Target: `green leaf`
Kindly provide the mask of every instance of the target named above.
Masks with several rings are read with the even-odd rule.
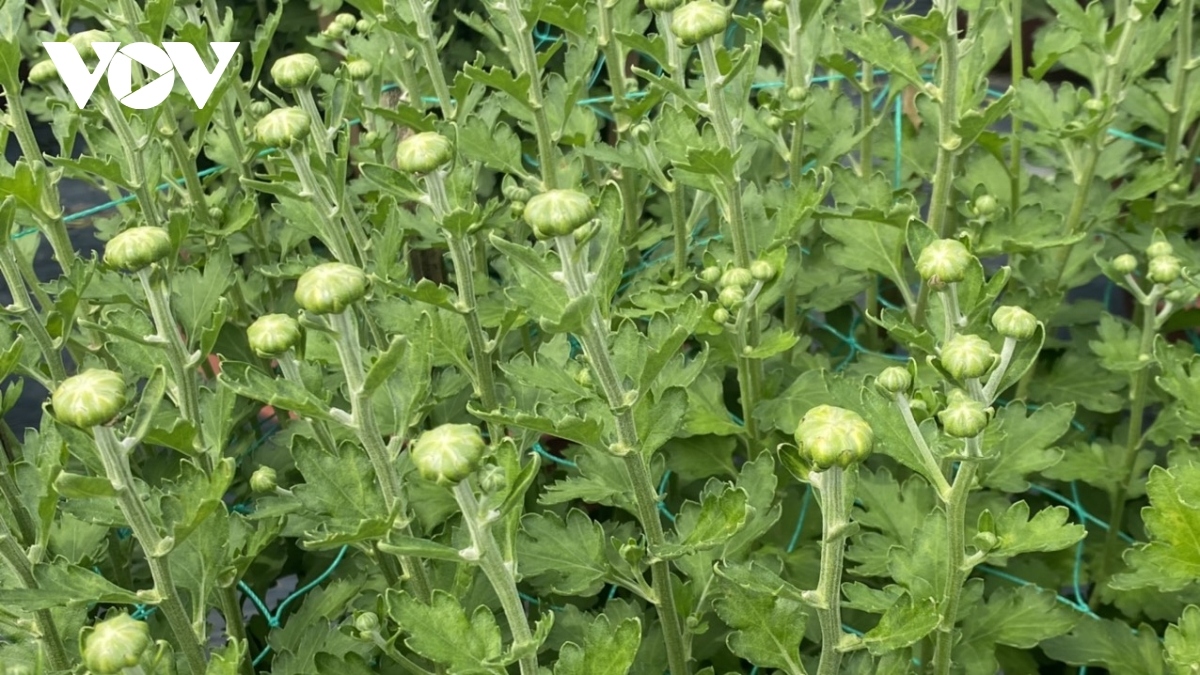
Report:
[[[840,244],[827,250],[828,257],[836,264],[849,270],[877,272],[898,285],[907,286],[902,260],[905,238],[903,229],[880,223],[863,220],[826,220],[821,223],[822,229]]]
[[[1041,471],[1057,463],[1064,451],[1050,446],[1069,430],[1074,417],[1074,406],[1069,404],[1041,406],[1028,413],[1026,404],[1018,401],[1000,408],[985,432],[983,443],[985,459],[980,468],[980,483],[985,486],[1013,493],[1023,492],[1029,489],[1027,475]]]
[[[1182,614],[1177,624],[1169,625],[1165,631],[1164,640],[1168,661],[1179,675],[1190,675],[1200,669],[1200,608],[1195,605],[1189,605]]]
[[[1030,399],[1052,403],[1076,403],[1086,409],[1100,413],[1116,413],[1124,407],[1125,399],[1117,393],[1128,384],[1128,377],[1101,367],[1096,358],[1082,355],[1074,351],[1069,351],[1055,362],[1049,373],[1042,373],[1030,380]]]
[[[804,635],[807,618],[803,605],[798,600],[754,592],[735,586],[728,586],[714,604],[714,608],[722,621],[733,630],[726,639],[727,647],[736,655],[761,668],[776,668],[793,675],[806,672],[799,659],[799,647]]]
[[[364,452],[355,445],[341,443],[333,454],[324,452],[315,442],[302,437],[295,437],[292,442],[292,456],[305,481],[292,489],[296,496],[312,513],[327,516],[320,521],[321,532],[327,534],[355,534],[365,532],[363,525],[368,522],[387,522],[387,515],[378,486],[378,479]]]
[[[556,594],[588,597],[600,591],[610,570],[605,558],[606,540],[602,526],[577,509],[571,509],[564,520],[552,512],[528,514],[522,518],[519,537],[520,571],[524,577],[537,580],[537,585]]]
[[[241,396],[284,410],[294,411],[303,415],[321,420],[332,420],[329,413],[330,407],[316,396],[299,385],[282,378],[272,378],[249,364],[225,362],[219,376],[222,384]]]
[[[1053,592],[1028,585],[1015,588],[1002,588],[993,593],[982,606],[978,606],[962,615],[962,636],[955,653],[967,652],[959,661],[990,663],[993,671],[996,667],[995,648],[996,644],[1031,650],[1042,641],[1062,635],[1076,625],[1082,615],[1061,602]]]
[[[1146,367],[1153,361],[1150,357],[1140,358],[1140,329],[1130,324],[1127,324],[1108,314],[1101,315],[1098,331],[1099,340],[1088,341],[1089,347],[1100,359],[1100,365],[1111,372],[1133,372]]]
[[[13,588],[0,588],[0,601],[5,607],[29,611],[67,607],[81,607],[97,602],[120,604],[132,604],[143,602],[136,594],[119,587],[93,571],[72,564],[60,559],[50,563],[38,563],[32,570],[38,585],[37,589]]]
[[[116,492],[107,478],[101,477],[80,475],[67,472],[62,472],[55,479],[54,488],[61,496],[71,499],[86,498],[112,497],[116,496]]]
[[[499,172],[522,176],[527,174],[522,164],[520,139],[510,127],[502,122],[487,124],[482,117],[472,116],[459,128],[458,147],[462,155],[470,160],[479,162],[484,166]]]
[[[798,602],[804,602],[803,594],[801,590],[761,563],[753,561],[733,564],[717,563],[714,568],[716,574],[728,583],[752,594],[781,597]]]
[[[210,252],[206,260],[203,272],[191,267],[176,272],[172,282],[174,308],[188,338],[193,340],[199,337],[202,331],[209,323],[213,313],[235,277],[235,273],[231,256],[226,248],[218,248]]]
[[[625,675],[631,668],[641,642],[641,626],[638,618],[628,617],[618,623],[614,628],[608,616],[600,613],[587,628],[582,646],[574,642],[567,641],[559,648],[559,658],[554,667],[554,675]]]
[[[578,499],[586,502],[617,507],[636,514],[632,485],[621,459],[605,451],[590,449],[580,449],[570,454],[576,464],[578,476],[570,476],[547,487],[539,497],[539,502],[547,505],[565,503]]]
[[[923,638],[936,628],[940,620],[936,598],[917,600],[905,593],[885,612],[878,624],[864,635],[862,639],[868,650],[878,656],[894,650],[905,648]]]
[[[450,546],[433,541],[405,535],[391,534],[385,542],[378,542],[377,547],[382,551],[395,555],[412,557],[423,559],[445,560],[450,562],[461,563],[463,559],[458,550]]]
[[[994,519],[995,531],[998,541],[995,549],[989,553],[987,560],[993,564],[1001,563],[1008,558],[1025,553],[1055,551],[1065,549],[1076,543],[1086,535],[1083,525],[1067,523],[1070,513],[1065,506],[1048,507],[1037,512],[1031,519],[1029,515],[1029,505],[1023,500],[1011,505],[1005,512]]]
[[[363,391],[369,394],[375,391],[387,381],[401,364],[406,355],[408,344],[403,336],[395,335],[392,339],[387,348],[370,366],[366,375],[363,386]]]
[[[389,590],[387,594],[389,613],[408,637],[403,642],[418,654],[435,662],[449,666],[450,672],[469,674],[484,673],[500,675],[505,670],[498,664],[502,653],[501,634],[494,615],[487,606],[480,606],[468,614],[453,595],[441,589],[434,591],[430,605],[423,604],[405,593]]]
[[[1194,495],[1200,487],[1200,465],[1188,463],[1168,468],[1152,467],[1147,485],[1150,506],[1142,510],[1143,521],[1151,542],[1126,552],[1125,558],[1129,571],[1113,576],[1112,586],[1131,589],[1152,586],[1164,592],[1178,591],[1200,578],[1200,510],[1195,502],[1187,499],[1187,495]]]
[[[1087,619],[1080,622],[1070,634],[1045,641],[1041,646],[1047,655],[1058,661],[1073,665],[1100,666],[1107,668],[1109,672],[1124,675],[1164,675],[1163,647],[1151,626],[1143,624],[1135,630],[1123,620],[1101,619]]]
[[[741,529],[749,515],[748,496],[745,491],[713,478],[706,486],[699,503],[688,501],[682,506],[676,520],[677,540],[668,543],[659,550],[650,552],[662,558],[670,559],[716,547],[724,543]]]

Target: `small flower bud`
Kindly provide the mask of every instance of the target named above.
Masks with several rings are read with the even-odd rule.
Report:
[[[170,254],[172,248],[169,235],[164,229],[148,226],[129,228],[115,236],[105,245],[104,262],[111,267],[130,272],[136,272],[164,259]]]
[[[518,202],[528,202],[532,195],[529,190],[515,183],[506,183],[502,189],[502,193],[507,200]]]
[[[356,17],[348,13],[340,13],[335,17],[334,21],[342,26],[345,30],[350,30],[354,29],[358,21]]]
[[[683,0],[645,0],[645,6],[653,12],[661,13],[674,11],[683,4]]]
[[[571,234],[594,218],[594,209],[588,196],[580,191],[568,189],[555,189],[533,196],[528,202],[524,211],[524,218],[539,239],[547,239]]]
[[[322,72],[319,61],[314,55],[306,53],[298,53],[279,58],[272,66],[270,73],[277,86],[286,91],[293,91],[299,88],[310,87],[316,82]]]
[[[972,438],[983,432],[989,422],[989,415],[982,404],[972,399],[960,390],[953,390],[950,395],[947,407],[938,413],[938,418],[942,423],[944,431],[949,435],[956,438]]]
[[[671,20],[671,29],[684,46],[693,46],[707,39],[720,34],[726,29],[729,20],[725,7],[711,0],[694,0],[676,10]]]
[[[312,268],[303,274],[298,281],[294,296],[297,303],[306,311],[313,314],[323,314],[340,313],[362,298],[366,292],[366,277],[362,270],[351,265],[340,263],[325,263]]]
[[[380,625],[379,617],[373,612],[367,611],[358,614],[354,620],[354,624],[357,631],[366,634],[370,634],[378,630]]]
[[[359,19],[355,25],[355,29],[358,33],[363,34],[369,33],[374,27],[374,22],[368,19]]]
[[[764,12],[770,15],[775,15],[782,14],[786,9],[785,3],[781,0],[765,0],[763,7]]]
[[[835,466],[846,467],[866,459],[871,453],[874,441],[872,427],[857,413],[843,408],[826,405],[818,405],[807,412],[797,426],[794,436],[802,457],[806,458],[819,472]]]
[[[755,260],[750,267],[750,272],[752,276],[756,281],[767,282],[771,281],[776,275],[777,271],[774,265],[768,261],[764,260]]]
[[[115,675],[138,665],[142,656],[152,644],[149,628],[145,623],[132,618],[127,614],[119,614],[97,624],[86,632],[83,640],[82,653],[84,664],[90,672],[96,675]]]
[[[718,300],[721,305],[728,309],[732,309],[744,301],[745,297],[745,290],[740,286],[727,286],[721,290],[718,296]]]
[[[106,32],[99,30],[86,30],[72,35],[68,38],[67,42],[75,47],[81,58],[85,60],[89,60],[97,58],[94,48],[94,43],[105,42],[114,42],[113,38]]]
[[[1136,257],[1130,254],[1122,254],[1112,260],[1112,266],[1117,273],[1124,275],[1131,274],[1137,270],[1138,264]]]
[[[374,67],[370,61],[363,59],[354,59],[346,62],[345,67],[348,78],[353,81],[359,82],[364,81],[370,78],[374,71]]]
[[[731,318],[729,311],[724,308],[720,307],[713,311],[713,320],[720,324],[727,324]]]
[[[1174,251],[1173,246],[1168,242],[1164,240],[1153,241],[1147,248],[1146,253],[1147,257],[1150,258],[1173,255]]]
[[[342,24],[335,22],[330,24],[322,31],[321,35],[326,38],[332,40],[340,40],[344,38],[347,30]]]
[[[988,341],[976,335],[960,334],[950,339],[941,349],[940,358],[941,364],[950,375],[960,380],[982,377],[993,367],[998,357]]]
[[[299,323],[291,316],[284,314],[269,314],[261,317],[249,326],[247,330],[247,337],[250,347],[261,357],[267,358],[277,356],[286,352],[298,343],[301,336]]]
[[[725,271],[722,275],[719,281],[719,286],[724,287],[745,287],[750,285],[755,280],[750,270],[738,267],[732,267]]]
[[[722,275],[721,269],[713,265],[702,269],[698,277],[705,283],[711,285],[716,285]]]
[[[1003,337],[1024,340],[1031,338],[1037,330],[1038,321],[1031,313],[1020,307],[1014,306],[1002,306],[995,311],[992,317],[992,324]]]
[[[807,88],[803,86],[792,86],[784,93],[787,99],[794,102],[799,102],[805,99],[807,95]]]
[[[941,239],[930,244],[921,251],[916,264],[916,268],[923,280],[935,284],[955,283],[963,280],[972,259],[971,254],[961,242],[951,239]]]
[[[508,487],[508,481],[504,469],[493,464],[489,464],[480,471],[479,484],[482,491],[489,494],[503,494]]]
[[[991,194],[982,194],[974,200],[972,207],[974,215],[979,216],[988,216],[994,213],[998,206],[997,200]]]
[[[407,173],[426,174],[434,171],[454,160],[454,147],[449,139],[435,132],[423,132],[408,137],[398,145],[396,153],[397,169]]]
[[[778,131],[783,127],[784,121],[780,116],[773,114],[766,114],[764,120],[765,125],[772,131]]]
[[[1173,255],[1163,255],[1149,259],[1147,277],[1152,282],[1165,285],[1173,282],[1179,278],[1181,271],[1181,261]]]
[[[272,467],[264,465],[255,470],[251,476],[249,482],[251,490],[256,493],[269,493],[274,491],[277,486],[277,472]]]
[[[462,481],[477,469],[483,456],[486,445],[477,427],[467,424],[444,424],[421,434],[410,450],[411,458],[419,474],[424,478],[442,485],[453,485]]]
[[[526,206],[527,203],[520,201],[509,202],[509,210],[510,216],[514,219],[520,219],[523,217]]]
[[[894,366],[885,369],[877,376],[876,383],[879,388],[888,393],[893,394],[907,393],[912,385],[912,376],[907,368],[899,366]]]
[[[310,119],[304,111],[295,107],[287,107],[273,110],[261,118],[256,124],[254,130],[256,140],[263,145],[280,148],[287,148],[304,140],[309,135],[311,124]]]
[[[59,76],[56,65],[50,59],[45,59],[34,64],[31,68],[29,72],[28,78],[31,83],[38,85],[45,85],[58,79]]]
[[[62,381],[52,395],[52,404],[54,416],[63,423],[83,429],[104,424],[116,417],[126,403],[126,387],[124,379],[120,373],[103,369],[89,369]]]

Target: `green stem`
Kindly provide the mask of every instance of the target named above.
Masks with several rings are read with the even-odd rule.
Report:
[[[1173,78],[1173,89],[1171,103],[1167,105],[1168,119],[1165,141],[1164,158],[1164,165],[1173,172],[1178,172],[1180,168],[1177,163],[1180,147],[1183,141],[1185,130],[1184,116],[1188,111],[1188,91],[1187,87],[1190,71],[1187,66],[1192,56],[1192,44],[1195,0],[1180,0],[1179,25],[1176,35],[1177,42]],[[1165,224],[1167,213],[1163,205],[1167,195],[1167,190],[1159,190],[1156,201],[1158,208],[1156,215],[1157,227],[1162,228]]]
[[[436,37],[433,32],[431,13],[435,3],[419,0],[410,0],[410,7],[416,26],[417,38],[417,47],[434,89],[445,119],[454,120],[456,111],[445,76],[437,52],[438,47]]]
[[[822,634],[821,651],[817,675],[839,675],[842,657],[841,644],[844,633],[841,626],[840,589],[844,563],[845,538],[849,522],[845,501],[844,480],[844,469],[836,466],[824,471],[811,474],[812,485],[817,489],[822,513],[822,534],[820,571],[817,592],[817,612]]]
[[[936,458],[927,443],[914,417],[907,396],[898,392],[895,396],[895,401],[909,431],[919,450],[919,457],[935,488],[940,499],[944,502],[949,501],[952,489],[941,469]]]
[[[197,451],[206,456],[207,447],[203,433],[198,382],[192,370],[194,364],[174,318],[170,305],[170,290],[164,273],[160,270],[157,274],[145,267],[137,273],[148,302],[158,339],[165,347],[176,396],[176,402],[184,419],[193,425],[195,432],[193,444]]]
[[[543,185],[546,190],[556,189],[558,185],[557,174],[557,162],[554,155],[554,138],[545,107],[541,86],[541,71],[539,67],[530,28],[521,10],[519,0],[504,0],[504,12],[510,22],[518,54],[514,64],[521,75],[526,75],[530,78],[527,101],[532,110],[538,151],[539,167],[541,172]]]
[[[945,238],[949,235],[947,214],[955,171],[957,152],[960,148],[961,138],[953,130],[958,123],[957,110],[958,47],[957,0],[947,0],[943,9],[947,22],[945,36],[941,41],[939,125],[936,167],[929,207],[928,227],[940,238]]]
[[[606,326],[598,308],[594,306],[585,323],[581,336],[583,348],[609,405],[616,426],[617,444],[612,451],[622,459],[633,488],[638,519],[643,528],[648,547],[652,554],[666,544],[658,507],[658,497],[650,475],[647,459],[642,453],[632,409],[638,392],[626,390],[618,374],[607,344],[610,331]],[[652,586],[655,593],[658,616],[663,630],[669,669],[671,675],[690,675],[690,666],[681,623],[675,600],[669,562],[655,558],[651,563]],[[573,236],[562,236],[555,239],[561,257],[565,283],[569,298],[576,300],[590,293],[586,278],[585,264],[578,259]]]
[[[37,345],[50,374],[51,384],[56,385],[67,377],[61,353],[56,347],[41,317],[35,310],[20,272],[16,258],[16,253],[12,245],[4,245],[0,251],[0,273],[9,287],[12,298],[12,308],[29,331]]]
[[[237,590],[235,584],[218,588],[218,596],[221,612],[224,618],[226,627],[226,634],[230,640],[239,644],[243,650],[243,656],[239,664],[239,672],[243,675],[254,675],[254,670],[249,653],[249,646],[241,606],[238,600]]]
[[[1019,134],[1022,126],[1018,111],[1014,110],[1010,115],[1011,123],[1009,176],[1010,180],[1010,219],[1014,222],[1021,205],[1021,183],[1020,178],[1022,169],[1021,156],[1021,140]],[[1010,9],[1011,31],[1011,86],[1014,91],[1019,89],[1024,76],[1022,14],[1023,0],[1011,0]]]
[[[4,559],[18,579],[21,585],[30,590],[37,590],[40,586],[34,575],[32,565],[3,518],[0,518],[0,558]],[[34,620],[45,645],[47,657],[52,670],[61,671],[68,669],[71,665],[63,642],[50,610],[43,609],[34,611]]]
[[[313,207],[317,212],[320,219],[323,240],[338,261],[349,264],[355,264],[356,260],[350,243],[341,225],[334,219],[336,208],[320,185],[308,161],[307,155],[297,152],[289,147],[285,152],[293,165],[305,195],[313,199]]]
[[[293,352],[291,350],[280,355],[276,359],[285,380],[302,388],[306,388]],[[314,431],[314,435],[322,449],[332,454],[336,454],[337,444],[328,427],[324,421],[305,418]]]
[[[681,184],[675,182],[672,189],[668,194],[668,202],[672,219],[674,252],[674,275],[677,282],[682,283],[688,271],[688,264],[690,249],[690,235],[685,205],[684,188]]]
[[[455,485],[453,492],[471,536],[473,545],[479,556],[478,562],[499,600],[513,639],[513,649],[526,648],[519,662],[521,675],[538,675],[538,663],[536,650],[528,649],[533,643],[533,637],[518,592],[512,568],[505,560],[491,529],[491,522],[483,512],[467,478]]]
[[[148,180],[142,151],[146,145],[136,141],[132,130],[121,109],[120,105],[107,87],[101,87],[100,103],[102,112],[113,128],[117,136],[125,156],[124,168],[130,172],[129,182],[148,225],[162,227],[163,223],[154,194]]]
[[[192,203],[194,216],[205,223],[212,225],[208,212],[207,203],[203,189],[196,168],[195,158],[190,157],[190,153],[180,133],[177,128],[168,136],[167,143],[171,153],[183,177],[189,201]]]
[[[972,457],[961,461],[946,505],[948,566],[946,587],[941,605],[941,618],[936,631],[934,654],[934,675],[949,675],[951,666],[951,655],[954,642],[954,634],[962,588],[968,573],[965,552],[965,517],[968,498],[978,468],[976,459]],[[966,440],[969,447],[978,448],[979,436]]]
[[[116,494],[118,505],[144,553],[155,585],[154,589],[158,597],[158,607],[162,612],[175,638],[175,646],[182,651],[192,675],[201,675],[207,670],[202,643],[190,624],[188,617],[172,578],[167,556],[173,545],[173,539],[164,539],[155,527],[145,504],[137,493],[126,452],[111,427],[95,426],[93,431],[97,447],[109,480]]]
[[[315,138],[324,156],[328,157],[335,154],[328,129],[316,103],[311,87],[298,87],[294,93],[297,101],[309,117],[312,125],[311,135]]]

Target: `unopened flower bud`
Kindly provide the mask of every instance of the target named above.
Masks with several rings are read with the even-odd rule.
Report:
[[[728,309],[732,309],[744,301],[745,297],[745,290],[740,286],[727,286],[719,292],[718,299],[719,303],[724,307]]]
[[[1151,281],[1157,284],[1170,284],[1179,278],[1182,269],[1180,260],[1172,255],[1161,255],[1150,259],[1148,263],[1147,278]]]
[[[398,145],[396,153],[396,163],[399,170],[407,173],[426,174],[434,171],[449,163],[454,157],[454,150],[453,145],[449,139],[435,132],[422,132],[408,137]]]
[[[97,624],[86,632],[83,640],[82,653],[84,664],[89,671],[96,675],[115,675],[138,665],[142,656],[152,644],[149,628],[146,623],[132,618],[127,614],[119,614]]]
[[[361,59],[353,59],[345,63],[345,67],[348,78],[353,81],[359,82],[364,81],[370,78],[374,71],[374,67],[369,60]]]
[[[296,302],[306,311],[313,314],[333,314],[343,312],[354,303],[363,298],[366,292],[366,277],[362,270],[354,266],[342,263],[325,263],[310,269],[299,278],[294,295]]]
[[[805,99],[807,95],[807,88],[803,86],[794,86],[787,89],[785,95],[788,100],[795,102],[799,102]]]
[[[675,11],[671,23],[671,29],[684,46],[693,46],[704,40],[723,33],[727,26],[729,19],[725,7],[711,0],[693,0]]]
[[[61,422],[83,429],[107,423],[119,413],[126,403],[126,387],[124,379],[120,373],[103,369],[90,369],[66,379],[57,387],[52,396],[53,415]]]
[[[678,8],[683,4],[683,0],[645,0],[645,6],[652,11],[657,13],[670,12]]]
[[[775,15],[782,14],[786,9],[785,3],[781,0],[765,0],[763,7],[764,12],[770,15]]]
[[[289,107],[272,110],[256,123],[254,130],[256,140],[260,143],[270,147],[287,148],[304,140],[310,132],[311,122],[309,116],[301,109],[294,107]]]
[[[755,260],[750,267],[750,273],[754,279],[765,283],[771,281],[776,275],[777,271],[775,265],[768,261],[764,260]]]
[[[988,216],[994,213],[998,206],[997,200],[991,194],[982,194],[973,201],[972,208],[975,216]]]
[[[922,279],[933,284],[955,283],[963,280],[972,259],[971,254],[961,242],[951,239],[941,239],[930,244],[921,251],[916,264],[916,268]]]
[[[172,247],[169,234],[163,229],[150,226],[142,226],[128,229],[114,236],[105,246],[104,262],[111,267],[130,272],[136,272],[164,259],[170,254]]]
[[[1173,255],[1174,251],[1173,246],[1168,242],[1164,240],[1153,241],[1147,248],[1146,253],[1147,257],[1150,258]]]
[[[721,269],[713,265],[702,269],[698,277],[705,283],[711,285],[716,285],[722,274]]]
[[[739,267],[732,267],[725,271],[718,282],[721,287],[745,287],[750,285],[755,280],[750,270]]]
[[[956,438],[972,438],[983,432],[989,422],[989,416],[983,405],[970,397],[960,390],[955,390],[950,394],[948,403],[945,409],[938,413],[938,418],[942,423],[944,431],[949,435]]]
[[[86,30],[72,35],[68,38],[67,42],[75,47],[81,58],[85,60],[89,60],[97,58],[93,44],[103,42],[114,42],[113,38],[107,33],[101,30]]]
[[[908,392],[912,384],[912,376],[910,372],[907,368],[899,366],[894,366],[885,369],[877,376],[876,383],[879,388],[888,393],[893,394],[899,394]]]
[[[511,201],[526,202],[530,199],[532,195],[529,190],[515,183],[506,183],[502,188],[502,193],[505,198]]]
[[[46,59],[33,64],[29,72],[28,78],[31,83],[38,85],[44,85],[59,79],[57,68],[52,60]]]
[[[1138,264],[1136,257],[1130,254],[1122,254],[1112,260],[1113,269],[1118,273],[1124,275],[1131,274],[1137,270]]]
[[[539,239],[547,239],[571,234],[594,218],[594,209],[589,198],[585,193],[570,189],[555,189],[533,196],[526,205],[524,212],[524,219]]]
[[[1003,337],[1024,340],[1031,338],[1036,333],[1038,322],[1036,317],[1021,307],[1013,306],[1002,306],[995,311],[992,317],[992,324]]]
[[[277,472],[272,467],[264,465],[255,470],[251,476],[249,482],[251,490],[256,493],[269,493],[274,491],[277,487]]]
[[[370,634],[378,630],[380,625],[379,617],[374,612],[367,611],[357,614],[354,620],[354,624],[357,631],[364,634]]]
[[[483,456],[486,445],[477,427],[467,424],[444,424],[421,434],[410,450],[412,460],[419,474],[424,478],[442,485],[453,485],[462,481],[477,469]]]
[[[798,424],[794,434],[801,456],[806,458],[819,472],[837,466],[845,468],[866,459],[872,451],[874,440],[872,428],[858,413],[843,408],[827,405],[818,405],[807,412]]]
[[[358,21],[356,17],[348,13],[340,13],[335,17],[334,22],[339,24],[348,31],[354,29]]]
[[[374,22],[368,19],[359,19],[355,25],[355,29],[358,33],[363,34],[369,33],[374,27]]]
[[[485,466],[480,472],[479,485],[481,490],[486,493],[493,494],[501,494],[507,489],[508,485],[507,475],[503,468],[493,464]]]
[[[964,380],[983,376],[993,367],[998,357],[988,341],[976,335],[966,334],[959,334],[950,339],[941,349],[940,360],[943,367],[954,378]]]
[[[331,40],[340,40],[344,38],[347,30],[346,27],[339,23],[333,22],[324,29],[321,34],[324,37]]]
[[[715,309],[712,316],[714,321],[720,324],[726,324],[732,319],[729,311],[722,307]]]
[[[291,91],[300,88],[313,86],[321,74],[320,62],[314,55],[306,53],[298,53],[279,58],[272,66],[270,73],[277,86],[286,91]]]
[[[291,316],[284,314],[269,314],[259,318],[247,328],[247,338],[250,346],[257,355],[265,358],[277,356],[286,352],[297,344],[301,338],[299,322]]]

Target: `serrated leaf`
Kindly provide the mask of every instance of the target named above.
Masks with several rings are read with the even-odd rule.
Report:
[[[723,622],[733,630],[726,639],[726,644],[734,654],[761,668],[776,668],[793,675],[805,672],[799,657],[799,647],[804,635],[807,617],[803,604],[796,600],[748,591],[737,587],[728,589],[714,603],[714,609]]]
[[[559,658],[554,667],[554,675],[626,675],[632,666],[641,642],[641,626],[638,618],[628,617],[618,623],[614,628],[608,616],[600,613],[587,628],[582,646],[569,640],[559,648]]]
[[[1068,635],[1052,638],[1042,643],[1042,649],[1054,660],[1073,665],[1106,667],[1110,673],[1120,673],[1124,675],[1164,675],[1163,648],[1151,626],[1142,623],[1136,630],[1124,621],[1108,619],[1084,619]]]
[[[597,593],[602,587],[609,571],[604,552],[606,540],[602,526],[577,509],[571,509],[564,520],[552,512],[529,514],[521,519],[519,571],[527,578],[539,579],[539,585],[556,594],[580,596],[586,597]]]
[[[988,562],[999,563],[1013,556],[1025,553],[1055,551],[1064,549],[1076,543],[1086,535],[1083,525],[1067,523],[1071,513],[1065,506],[1054,506],[1040,510],[1030,519],[1028,504],[1023,500],[1013,504],[1002,514],[995,516],[994,523],[998,542],[995,549],[989,553]]]
[[[1167,627],[1164,637],[1164,645],[1166,650],[1168,662],[1173,666],[1178,675],[1191,675],[1200,669],[1200,608],[1195,605],[1189,605],[1184,611],[1177,623]]]
[[[381,541],[376,545],[380,550],[394,555],[426,559],[444,560],[457,563],[464,562],[458,550],[450,546],[433,541],[405,535],[391,534],[387,541]]]
[[[980,467],[980,484],[1015,494],[1030,489],[1026,476],[1054,465],[1063,456],[1063,451],[1050,446],[1069,430],[1074,417],[1074,406],[1069,404],[1041,406],[1029,412],[1024,402],[1014,402],[999,409],[984,434],[983,445],[985,458]]]
[[[940,620],[936,598],[917,600],[905,593],[885,612],[878,624],[864,635],[862,639],[868,650],[877,656],[912,645],[927,635],[936,628]]]
[[[30,611],[68,607],[82,607],[95,602],[122,604],[132,604],[142,602],[137,595],[112,583],[93,571],[71,564],[60,559],[50,563],[40,563],[32,569],[38,588],[0,588],[0,603],[7,607]]]
[[[679,536],[675,541],[669,542],[660,550],[651,552],[663,558],[670,559],[716,547],[724,543],[741,529],[749,515],[748,495],[744,490],[719,481],[711,481],[704,491],[700,503],[686,501],[676,518],[676,529]]]
[[[1186,501],[1182,495],[1195,492],[1200,483],[1200,465],[1182,464],[1169,469],[1152,467],[1146,489],[1151,503],[1142,513],[1145,528],[1150,537],[1150,542],[1128,551],[1125,558],[1129,571],[1114,576],[1111,583],[1116,588],[1137,588],[1152,586],[1164,592],[1178,591],[1200,577],[1200,511]]]
[[[454,596],[443,590],[434,590],[430,605],[425,605],[407,594],[388,591],[389,612],[405,634],[404,643],[416,653],[435,662],[448,666],[451,673],[503,673],[504,669],[498,665],[502,652],[501,632],[492,611],[485,606],[479,606],[469,614]]]
[[[1130,324],[1125,323],[1108,314],[1101,315],[1098,331],[1099,340],[1089,341],[1089,348],[1099,357],[1101,366],[1110,371],[1117,372],[1131,372],[1143,369],[1152,363],[1150,358],[1140,358],[1140,329]]]

